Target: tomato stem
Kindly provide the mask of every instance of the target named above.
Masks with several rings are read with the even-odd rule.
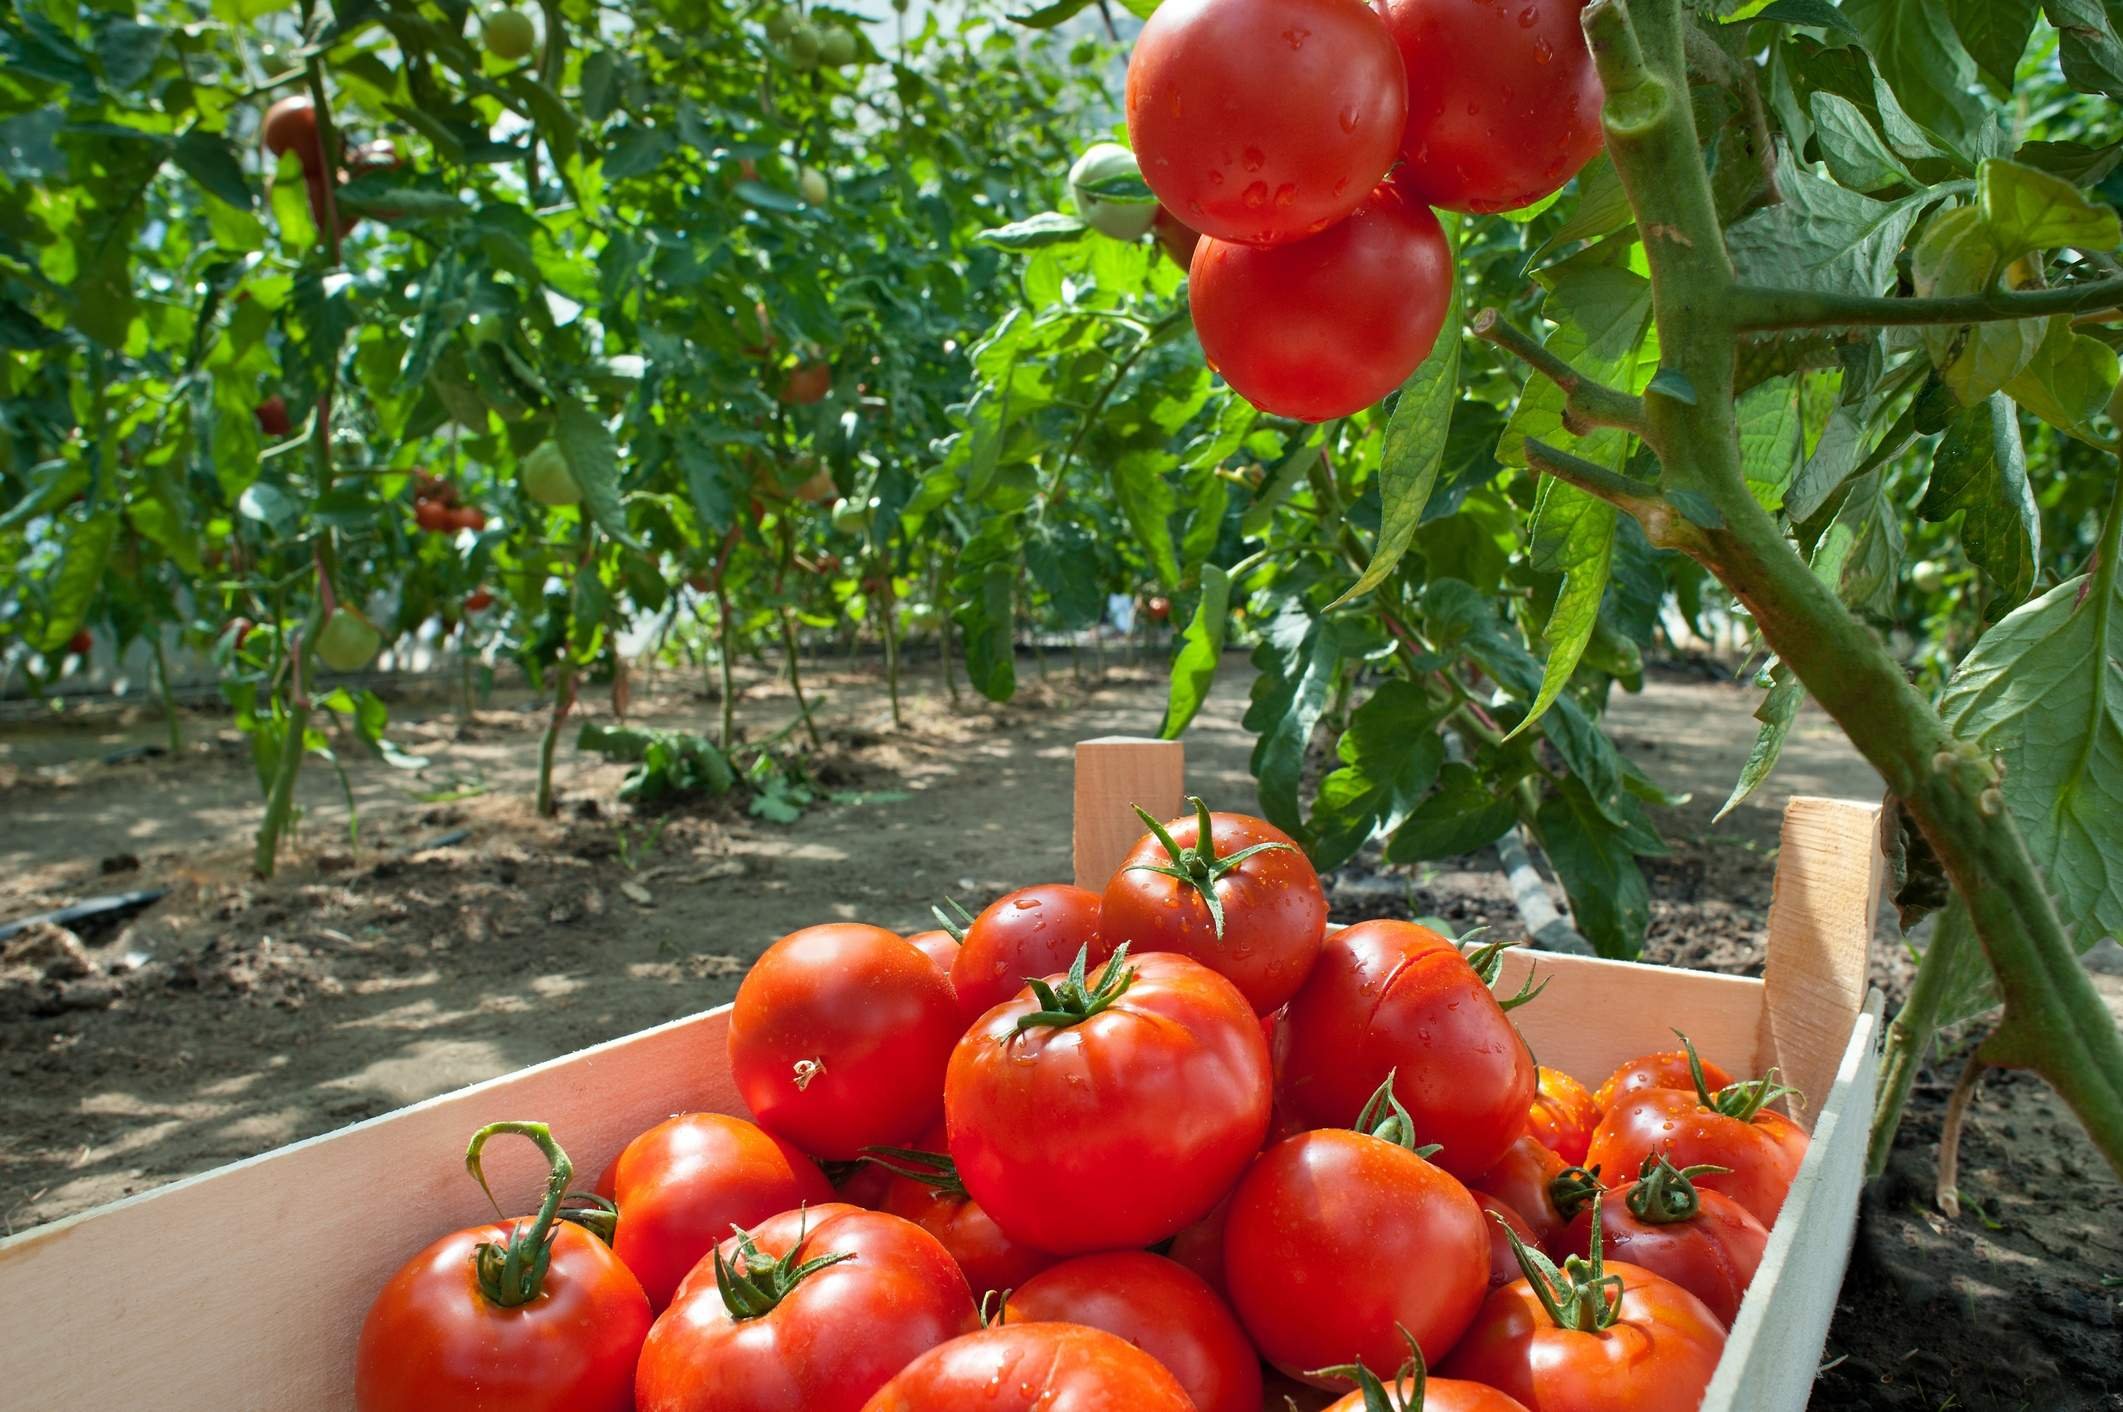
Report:
[[[1482,944],[1473,951],[1462,953],[1484,985],[1493,989],[1500,975],[1504,952],[1520,943],[1513,940],[1499,939]],[[1535,999],[1545,990],[1550,978],[1541,978],[1538,985],[1533,984],[1539,972],[1534,968],[1530,970],[1516,993],[1509,997],[1499,997],[1499,1007],[1507,1012]]]
[[[1147,871],[1165,875],[1197,890],[1211,915],[1214,937],[1221,942],[1224,930],[1224,911],[1215,884],[1257,853],[1280,850],[1296,851],[1293,844],[1270,841],[1252,845],[1227,856],[1217,856],[1210,812],[1202,797],[1190,796],[1188,801],[1197,815],[1197,839],[1190,847],[1179,846],[1168,829],[1139,805],[1130,805],[1172,859],[1170,865],[1142,863],[1129,865],[1126,871]]]
[[[1712,1111],[1750,1123],[1764,1106],[1780,1097],[1799,1094],[1796,1089],[1777,1081],[1777,1070],[1772,1068],[1760,1078],[1735,1082],[1713,1093],[1709,1089],[1706,1076],[1695,1048],[1687,1035],[1675,1028],[1674,1033],[1681,1040],[1699,1102]]]
[[[487,1124],[472,1135],[464,1161],[499,1216],[501,1212],[483,1172],[482,1153],[487,1140],[500,1133],[529,1137],[547,1158],[549,1170],[546,1192],[537,1214],[530,1223],[516,1222],[506,1243],[482,1242],[475,1250],[475,1272],[483,1296],[504,1309],[529,1303],[541,1293],[550,1258],[554,1229],[573,1176],[573,1164],[543,1122],[505,1121]]]
[[[1417,1342],[1403,1324],[1395,1324],[1410,1354],[1394,1375],[1395,1388],[1390,1389],[1366,1366],[1359,1362],[1307,1371],[1307,1378],[1341,1378],[1355,1382],[1363,1396],[1363,1412],[1423,1412],[1427,1396],[1427,1363]],[[1408,1385],[1404,1392],[1397,1388],[1402,1382]]]
[[[1389,1070],[1387,1077],[1367,1101],[1353,1125],[1354,1130],[1401,1147],[1427,1159],[1443,1148],[1441,1144],[1417,1145],[1414,1121],[1409,1111],[1398,1099],[1394,1091],[1397,1070]]]
[[[739,1251],[735,1260],[726,1259],[719,1243],[711,1254],[718,1290],[731,1317],[740,1322],[758,1318],[770,1313],[803,1281],[820,1270],[856,1258],[853,1251],[839,1252],[796,1263],[806,1234],[801,1230],[797,1239],[779,1259],[769,1261],[758,1249],[750,1233],[740,1230],[734,1234]]]
[[[1565,1221],[1572,1220],[1588,1202],[1597,1200],[1606,1189],[1601,1181],[1598,1167],[1569,1166],[1550,1180],[1548,1191],[1551,1200]]]
[[[932,905],[931,912],[942,930],[956,942],[962,945],[969,927],[975,919],[955,898],[946,895],[943,905]],[[951,910],[948,914],[945,909],[946,905]]]
[[[1700,1176],[1730,1172],[1730,1168],[1712,1164],[1699,1164],[1677,1169],[1661,1152],[1646,1156],[1637,1181],[1629,1187],[1624,1199],[1631,1212],[1641,1221],[1655,1225],[1681,1223],[1694,1218],[1701,1210],[1701,1199],[1692,1179]]]
[[[1037,977],[1024,978],[1042,1007],[1037,1011],[1019,1018],[1009,1037],[1014,1037],[1034,1027],[1067,1028],[1104,1012],[1124,995],[1135,979],[1136,971],[1124,968],[1129,946],[1125,942],[1116,949],[1095,983],[1087,983],[1088,947],[1080,947],[1064,982],[1058,988]]]
[[[894,1174],[957,1197],[966,1198],[968,1194],[953,1160],[948,1154],[915,1149],[884,1146],[865,1147],[862,1159]]]
[[[1503,1218],[1490,1213],[1506,1233],[1518,1263],[1537,1299],[1557,1327],[1582,1332],[1599,1332],[1611,1326],[1619,1315],[1621,1299],[1625,1288],[1621,1277],[1605,1271],[1599,1203],[1593,1202],[1588,1257],[1569,1256],[1560,1268],[1543,1253],[1527,1246]]]

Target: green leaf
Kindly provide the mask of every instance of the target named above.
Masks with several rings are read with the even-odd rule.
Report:
[[[1824,180],[1796,166],[1786,151],[1779,157],[1778,184],[1783,200],[1735,223],[1727,232],[1729,249],[1742,279],[1764,285],[1863,295],[1881,295],[1896,281],[1895,259],[1924,207],[1938,198],[1928,190],[1891,202],[1879,201]]]
[[[1940,0],[1843,0],[1842,11],[1855,25],[1878,70],[1912,118],[1960,145],[1991,118],[1969,91],[1975,81],[1975,65],[1961,45]]]
[[[122,17],[107,17],[97,27],[95,51],[98,64],[102,70],[105,88],[115,93],[124,93],[134,89],[152,73],[167,44],[169,31],[159,26],[143,24]]]
[[[2070,86],[2081,92],[2123,97],[2123,37],[2119,37],[2119,28],[2123,26],[2112,0],[2044,0],[2043,10],[2059,36],[2059,57],[2063,75]]]
[[[1796,378],[1782,378],[1756,386],[1741,398],[1735,408],[1744,477],[1757,502],[1771,512],[1779,510],[1796,471],[1803,446],[1803,429]]]
[[[1227,635],[1230,580],[1224,568],[1207,563],[1201,569],[1201,593],[1173,663],[1167,705],[1158,733],[1160,739],[1176,739],[1193,719],[1211,690]]]
[[[175,164],[209,193],[230,205],[246,211],[254,209],[255,198],[240,160],[229,142],[220,135],[194,128],[177,139],[170,152]]]
[[[36,644],[40,651],[49,654],[61,650],[82,625],[103,584],[110,554],[120,521],[115,513],[107,510],[75,522],[67,531],[57,567],[50,577],[42,633]]]
[[[632,127],[619,135],[606,150],[603,160],[604,173],[609,180],[623,180],[644,175],[657,169],[676,148],[676,141],[667,129]]]
[[[1676,369],[1662,367],[1649,381],[1645,389],[1646,394],[1656,394],[1686,406],[1697,406],[1697,393],[1691,380],[1683,373]]]
[[[1079,241],[1089,230],[1088,225],[1076,216],[1058,212],[1046,212],[1023,221],[984,230],[974,237],[974,243],[1015,251],[1028,250]]]
[[[963,574],[956,582],[961,598],[953,616],[961,632],[968,679],[989,700],[1006,701],[1014,694],[1014,637],[1013,574],[1007,564],[992,564],[969,578]]]
[[[1461,341],[1460,292],[1455,280],[1437,343],[1404,385],[1385,431],[1379,478],[1382,512],[1370,562],[1358,579],[1330,607],[1340,606],[1370,591],[1391,575],[1412,541],[1437,480],[1459,385]]]
[[[2113,250],[2123,239],[2115,209],[2089,202],[2070,182],[2033,167],[2005,159],[1989,159],[1980,164],[1977,175],[1978,205],[1993,243],[2007,260],[2026,252],[2070,247],[2099,251]]]
[[[618,450],[610,429],[594,411],[573,397],[562,397],[556,405],[554,438],[582,495],[582,505],[591,521],[611,539],[637,549],[640,543],[629,533],[619,490]]]
[[[1053,2],[1030,11],[1006,16],[1012,22],[1032,29],[1052,29],[1074,17],[1088,7],[1092,0],[1053,0]]]
[[[1115,499],[1162,586],[1169,591],[1179,584],[1180,567],[1170,522],[1178,506],[1177,495],[1164,473],[1171,462],[1169,454],[1161,449],[1135,449],[1124,454],[1113,463],[1112,482]]]
[[[1754,792],[1772,771],[1791,727],[1806,696],[1805,690],[1789,667],[1779,661],[1768,670],[1766,694],[1752,715],[1761,724],[1757,737],[1730,796],[1714,817],[1713,823],[1721,821]]]
[[[1487,787],[1474,767],[1460,762],[1446,762],[1440,770],[1438,787],[1416,807],[1393,835],[1386,850],[1387,860],[1399,864],[1433,861],[1469,853],[1491,844],[1517,821],[1516,803],[1508,791],[1500,795]]]
[[[1564,578],[1542,635],[1548,653],[1539,690],[1525,717],[1505,736],[1508,741],[1541,719],[1573,675],[1593,633],[1612,564],[1616,510],[1608,503],[1552,478],[1542,480],[1534,515],[1532,560],[1537,571],[1561,573]]]
[[[1816,575],[1836,590],[1845,603],[1883,617],[1891,615],[1898,570],[1904,551],[1898,508],[1886,491],[1885,475],[1877,468],[1851,481],[1849,490],[1835,516],[1814,549],[1810,564]]]
[[[2024,454],[2014,403],[2004,395],[1994,395],[1964,410],[1947,429],[1934,455],[1930,481],[1917,510],[1922,519],[1936,523],[1962,513],[1960,538],[1967,557],[1989,577],[2000,602],[2017,605],[2032,588],[2040,550],[2040,519],[2027,478]]]
[[[1734,23],[1770,21],[1794,26],[1813,27],[1840,32],[1852,38],[1860,37],[1854,24],[1828,0],[1774,0],[1746,20]]]
[[[1957,737],[1996,757],[2004,773],[2000,789],[2062,915],[2076,923],[2075,943],[2083,950],[2104,936],[2123,935],[2123,611],[2119,611],[2118,579],[2113,574],[2072,579],[2010,613],[1982,636],[1957,668],[1940,699],[1941,715]]]
[[[1378,833],[1397,830],[1433,785],[1444,758],[1444,743],[1436,728],[1447,711],[1412,681],[1393,679],[1384,682],[1353,714],[1336,747],[1341,765],[1321,780],[1311,819],[1314,865],[1323,871],[1340,865]]]
[[[1824,90],[1815,90],[1810,97],[1810,110],[1821,152],[1839,183],[1856,191],[1872,191],[1898,184],[1919,186],[1903,162],[1876,133],[1863,111],[1846,97]]]
[[[276,537],[290,535],[296,530],[301,511],[294,497],[278,486],[262,481],[255,481],[243,491],[238,501],[237,510],[243,517],[263,525]]]
[[[1997,94],[2010,95],[2019,61],[2025,51],[2039,6],[2036,0],[1946,0],[1951,23],[1962,44]]]
[[[2001,388],[2032,361],[2047,334],[2045,319],[2014,319],[1959,326],[1925,326],[1920,336],[1945,383],[1962,406],[1974,406]],[[1943,211],[1930,220],[1912,252],[1912,282],[1921,297],[1950,297],[1987,292],[1996,286],[2012,256],[2001,250],[1995,231],[1979,208],[1971,206]]]
[[[1594,804],[1581,781],[1567,777],[1558,789],[1543,801],[1534,821],[1539,840],[1567,893],[1575,925],[1603,957],[1631,959],[1638,954],[1649,917],[1649,890],[1637,863],[1638,856],[1664,853],[1663,843],[1643,825],[1620,828]]]
[[[2092,420],[2106,408],[2119,383],[2118,353],[2097,338],[2075,332],[2069,315],[2057,315],[2049,319],[2044,341],[2027,367],[2006,384],[2004,391],[2029,412],[2071,434],[2093,439]]]
[[[1298,794],[1307,747],[1341,665],[1340,647],[1329,623],[1313,615],[1299,599],[1283,599],[1275,616],[1267,621],[1252,659],[1259,672],[1242,725],[1257,736],[1250,761],[1265,818],[1301,840],[1306,836]]]
[[[1784,498],[1785,515],[1795,524],[1810,521],[1856,469],[1865,451],[1866,407],[1839,402],[1831,411],[1812,454],[1793,478]]]

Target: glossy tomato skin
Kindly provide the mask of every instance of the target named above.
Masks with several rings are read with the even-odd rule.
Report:
[[[728,1031],[731,1071],[739,1092],[761,1126],[821,1158],[851,1161],[872,1145],[904,1145],[934,1122],[940,1110],[944,1068],[963,1025],[949,981],[923,953],[892,932],[860,924],[827,924],[800,929],[776,941],[755,961],[736,994]]]
[[[814,1271],[764,1314],[740,1321],[731,1314],[712,1276],[691,1280],[684,1294],[658,1319],[642,1349],[636,1380],[636,1412],[854,1412],[914,1358],[979,1326],[971,1295],[947,1253],[931,1236],[901,1219],[879,1212],[853,1211],[808,1224],[785,1219],[751,1233],[762,1258],[774,1259],[794,1250],[797,1264],[840,1253],[854,1258]],[[734,1237],[722,1247],[725,1260],[744,1260]]]
[[[598,1184],[599,1192],[613,1199],[621,1210],[613,1249],[641,1281],[654,1309],[663,1309],[685,1275],[734,1225],[745,1226],[792,1207],[832,1201],[833,1191],[820,1169],[796,1148],[744,1120],[727,1115],[694,1113],[674,1116],[631,1141]]]
[[[1379,0],[1379,9],[1400,50],[1408,79],[1408,109],[1397,180],[1427,205],[1483,215],[1525,206],[1560,188],[1602,148],[1602,88],[1578,19],[1585,0],[1513,0],[1507,4],[1470,3],[1466,0]]]
[[[1696,1093],[1667,1089],[1642,1091],[1618,1103],[1603,1116],[1588,1149],[1587,1164],[1609,1175],[1637,1173],[1648,1156],[1660,1152],[1677,1168],[1709,1163],[1731,1169],[1720,1173],[1706,1173],[1695,1179],[1697,1189],[1721,1192],[1734,1200],[1766,1227],[1772,1226],[1809,1145],[1806,1132],[1785,1115],[1765,1108],[1746,1121],[1703,1107]]]
[[[1343,417],[1370,407],[1401,385],[1430,352],[1442,326],[1451,294],[1452,255],[1441,228],[1429,209],[1405,197],[1398,186],[1388,182],[1371,191],[1348,219],[1304,240],[1266,250],[1206,236],[1195,248],[1188,287],[1190,310],[1208,364],[1254,407],[1313,423]]]
[[[1159,953],[1127,958],[1134,981],[1110,1008],[1068,1027],[1017,1030],[1017,1020],[1039,1008],[1030,991],[990,1011],[969,1029],[951,1056],[945,1103],[950,1153],[970,1194],[1011,1238],[1061,1255],[1146,1246],[1173,1234],[1208,1212],[1259,1148],[1269,1121],[1271,1080],[1266,1044],[1255,1016],[1230,981],[1185,956]]]
[[[1650,1089],[1672,1089],[1695,1093],[1695,1086],[1685,1050],[1652,1052],[1629,1060],[1615,1070],[1594,1093],[1594,1109],[1602,1115],[1622,1099]],[[1732,1075],[1720,1066],[1707,1060],[1700,1060],[1707,1086],[1713,1094],[1734,1082]]]
[[[1495,1197],[1518,1214],[1543,1248],[1567,1222],[1552,1193],[1552,1182],[1564,1173],[1567,1163],[1529,1134],[1516,1139],[1496,1162],[1470,1184],[1478,1191]]]
[[[1190,268],[1193,254],[1201,238],[1200,233],[1173,214],[1169,209],[1160,204],[1153,219],[1152,231],[1161,248],[1184,271]]]
[[[1375,919],[1346,928],[1328,939],[1309,980],[1290,1006],[1283,1023],[1288,1036],[1280,1097],[1290,1111],[1322,1127],[1350,1123],[1390,1071],[1395,1075],[1395,1093],[1412,1114],[1418,1142],[1442,1145],[1433,1161],[1464,1180],[1488,1171],[1523,1132],[1535,1085],[1535,1063],[1513,1025],[1479,976],[1448,940],[1431,930],[1409,922]],[[1518,1206],[1510,1192],[1495,1193]]]
[[[905,939],[930,959],[946,977],[950,976],[960,945],[949,933],[939,929],[933,929],[908,935]]]
[[[789,374],[779,394],[780,400],[788,405],[812,405],[824,400],[832,385],[832,368],[828,363],[820,361],[802,364]]]
[[[1262,843],[1286,845],[1253,856],[1212,884],[1224,912],[1223,935],[1218,938],[1212,916],[1198,889],[1166,875],[1138,869],[1136,864],[1170,865],[1171,857],[1154,835],[1146,834],[1128,853],[1100,897],[1100,934],[1113,944],[1128,943],[1132,953],[1171,952],[1188,956],[1231,980],[1261,1017],[1273,1013],[1294,995],[1310,971],[1324,935],[1328,909],[1316,871],[1288,835],[1262,819],[1213,811],[1209,816],[1214,851],[1221,858]],[[1165,824],[1175,844],[1184,849],[1195,847],[1200,831],[1198,818],[1189,816]]]
[[[968,927],[950,971],[962,1013],[969,1023],[1023,990],[1027,979],[1068,971],[1079,949],[1088,948],[1089,965],[1101,964],[1114,947],[1099,934],[1100,896],[1086,889],[1056,883],[1023,888],[1003,896],[984,909]]]
[[[1600,1114],[1589,1091],[1577,1079],[1559,1070],[1538,1066],[1536,1093],[1528,1112],[1528,1132],[1570,1165],[1581,1165]]]
[[[1164,205],[1204,235],[1253,245],[1279,244],[1316,234],[1349,215],[1390,166],[1404,128],[1408,100],[1400,56],[1381,19],[1358,0],[1169,0],[1145,24],[1130,59],[1126,87],[1127,126],[1146,182]]]
[[[941,1345],[913,1361],[864,1405],[863,1412],[1090,1412],[1196,1412],[1174,1376],[1148,1354],[1110,1333],[1076,1324],[1026,1323],[994,1326]]]
[[[1168,1257],[1196,1275],[1221,1298],[1227,1298],[1224,1270],[1224,1239],[1230,1204],[1228,1193],[1209,1212],[1174,1235],[1165,1249]]]
[[[1491,1292],[1469,1331],[1439,1370],[1445,1377],[1471,1379],[1500,1389],[1534,1412],[1695,1412],[1723,1350],[1726,1333],[1712,1312],[1687,1291],[1640,1268],[1615,1262],[1604,1269],[1624,1282],[1617,1322],[1599,1333],[1557,1328],[1524,1279]]]
[[[871,1209],[843,1200],[836,1200],[790,1208],[744,1228],[759,1249],[771,1258],[776,1252],[785,1252],[830,1219]],[[691,1297],[696,1290],[703,1288],[713,1291],[717,1283],[713,1259],[702,1257],[679,1284],[672,1300],[674,1305]],[[716,1247],[723,1252],[725,1260],[734,1260],[740,1251],[732,1234],[724,1238]]]
[[[1077,1323],[1117,1335],[1151,1355],[1173,1375],[1199,1412],[1259,1412],[1263,1404],[1260,1360],[1232,1312],[1200,1278],[1166,1258],[1143,1251],[1117,1251],[1074,1258],[1054,1266],[1018,1287],[1005,1304],[1006,1323],[1047,1322]]]
[[[1487,1219],[1459,1181],[1403,1146],[1347,1129],[1320,1129],[1287,1139],[1261,1154],[1234,1191],[1226,1223],[1224,1275],[1230,1301],[1265,1358],[1289,1375],[1326,1387],[1336,1384],[1306,1376],[1314,1370],[1359,1360],[1381,1377],[1393,1376],[1407,1355],[1403,1327],[1434,1364],[1472,1320],[1487,1290],[1490,1264]]]
[[[1426,1380],[1421,1412],[1528,1412],[1523,1404],[1506,1394],[1484,1384],[1464,1380],[1432,1377]],[[1325,1412],[1366,1412],[1364,1393],[1359,1389],[1330,1404]],[[1393,1407],[1406,1406],[1414,1391],[1413,1381],[1406,1378],[1387,1384]]]
[[[630,1412],[634,1362],[650,1326],[650,1305],[638,1281],[613,1252],[580,1227],[563,1223],[555,1226],[551,1258],[540,1293],[524,1305],[505,1309],[482,1295],[473,1267],[476,1246],[507,1243],[512,1228],[498,1224],[461,1230],[432,1243],[393,1275],[367,1313],[357,1346],[354,1402],[359,1412]]]
[[[1489,1289],[1495,1289],[1524,1276],[1511,1240],[1511,1233],[1531,1248],[1541,1249],[1543,1244],[1538,1235],[1517,1210],[1495,1195],[1478,1190],[1470,1190],[1485,1217],[1490,1243]]]
[[[1059,1257],[1010,1239],[971,1196],[895,1174],[885,1189],[880,1208],[910,1221],[936,1237],[958,1264],[976,1299],[990,1291],[1005,1292],[1015,1288],[1055,1263]],[[942,1153],[948,1149],[948,1138],[941,1122],[916,1145],[918,1150]]]
[[[279,100],[268,109],[262,125],[262,143],[276,158],[294,150],[305,173],[314,174],[322,170],[324,163],[318,123],[314,106],[309,97],[297,95]]]
[[[1665,1223],[1647,1222],[1635,1214],[1626,1201],[1633,1182],[1605,1193],[1600,1204],[1601,1237],[1606,1257],[1642,1267],[1694,1293],[1728,1330],[1760,1263],[1769,1231],[1737,1203],[1719,1192],[1698,1188],[1699,1211],[1684,1220]],[[1588,1205],[1556,1238],[1553,1254],[1559,1259],[1572,1254],[1589,1257],[1591,1212]]]

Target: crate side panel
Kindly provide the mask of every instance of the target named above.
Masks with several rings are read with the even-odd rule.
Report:
[[[1073,861],[1076,886],[1102,892],[1124,855],[1146,832],[1134,809],[1138,805],[1163,822],[1179,815],[1184,797],[1184,746],[1181,741],[1117,736],[1080,741],[1075,748]]]
[[[1783,820],[1765,948],[1765,1010],[1758,1073],[1774,1065],[1798,1092],[1785,1105],[1802,1121],[1836,1077],[1840,1056],[1868,992],[1868,955],[1875,927],[1884,867],[1880,846],[1881,810],[1878,804],[1799,796],[1788,803]]]
[[[1510,1012],[1540,1063],[1567,1072],[1594,1088],[1623,1061],[1644,1053],[1677,1048],[1674,1028],[1685,1030],[1703,1055],[1729,1067],[1747,1068],[1753,1057],[1762,1020],[1763,983],[1749,978],[1515,949],[1507,953],[1496,989],[1503,995],[1515,994],[1530,969],[1549,984],[1538,998]]]
[[[628,1139],[676,1109],[745,1112],[726,1075],[727,1006],[565,1057],[58,1222],[0,1243],[0,1303],[11,1323],[0,1345],[0,1381],[10,1405],[52,1412],[129,1405],[190,1408],[327,1409],[349,1406],[353,1351],[362,1312],[394,1268],[441,1233],[492,1215],[460,1160],[468,1137],[480,1124],[501,1119],[547,1120],[576,1163],[585,1189]],[[542,1186],[543,1166],[530,1143],[505,1138],[490,1145],[486,1164],[498,1200],[528,1212]]]

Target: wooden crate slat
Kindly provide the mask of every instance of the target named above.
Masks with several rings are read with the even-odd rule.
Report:
[[[1867,964],[1882,883],[1879,804],[1799,796],[1787,804],[1768,920],[1764,978],[1764,1027],[1757,1073],[1775,1064],[1798,1093],[1787,1102],[1791,1113],[1806,1122],[1839,1072],[1845,1043],[1870,990]]]
[[[1076,886],[1101,892],[1129,849],[1145,832],[1133,806],[1138,805],[1162,821],[1179,815],[1184,799],[1184,743],[1118,735],[1082,741],[1075,747],[1074,870]]]

